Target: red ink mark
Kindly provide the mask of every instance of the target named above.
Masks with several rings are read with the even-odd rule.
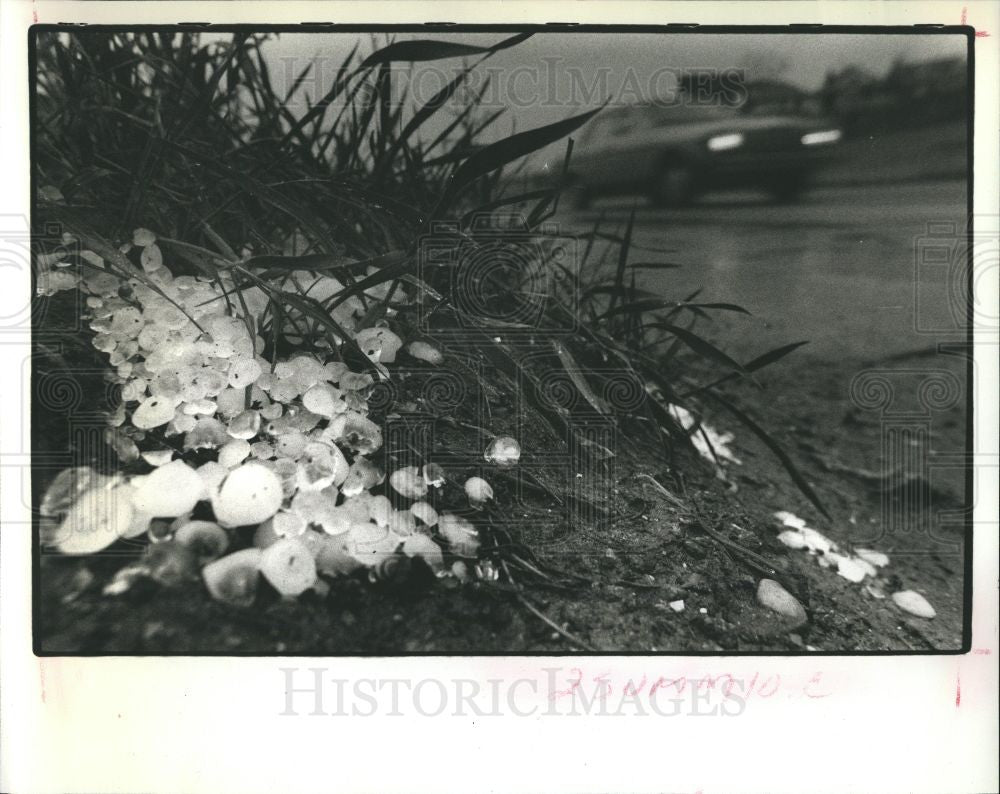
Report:
[[[991,650],[988,648],[976,648],[971,652],[975,655],[987,655],[987,656],[991,654]]]
[[[955,704],[956,708],[960,707],[961,699],[961,693],[960,676],[956,673],[956,687]]]
[[[645,686],[647,678],[645,674],[643,674],[641,682],[637,685],[631,679],[625,684],[624,691],[625,695],[634,697],[638,695],[639,693]]]
[[[612,685],[608,677],[610,674],[606,672],[597,675],[593,679],[595,683],[604,685],[605,693],[606,695],[610,695],[613,689]]]
[[[811,687],[820,685],[823,672],[815,672],[803,689],[804,693],[807,697],[814,699],[828,697],[831,693],[829,692],[821,692],[813,693],[809,691]]]
[[[963,6],[961,14],[961,25],[967,25],[967,7]],[[973,33],[976,38],[985,38],[990,35],[986,30],[978,31],[978,30]]]
[[[757,694],[761,697],[771,697],[777,692],[780,685],[780,674],[775,674],[772,679],[770,676],[762,682],[761,687],[757,690]],[[771,691],[765,693],[764,690],[768,684],[772,684]]]

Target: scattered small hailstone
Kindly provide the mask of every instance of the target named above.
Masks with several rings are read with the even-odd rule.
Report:
[[[670,404],[668,408],[669,412],[685,431],[692,431],[689,436],[692,444],[702,457],[716,464],[723,462],[740,464],[741,462],[728,446],[735,439],[731,433],[720,433],[703,421],[699,423],[698,419],[686,409],[678,405]]]
[[[230,387],[237,389],[241,389],[253,384],[262,373],[262,368],[257,360],[249,356],[240,356],[231,358],[228,374],[228,380]]]
[[[474,526],[466,518],[450,513],[444,513],[439,516],[438,525],[438,531],[448,542],[457,555],[468,557],[476,556],[479,546],[479,535]]]
[[[381,327],[363,329],[356,334],[355,340],[362,351],[372,362],[390,363],[394,362],[398,351],[402,345],[402,341],[397,335],[387,328]]]
[[[405,498],[420,499],[428,493],[428,485],[415,466],[399,468],[390,475],[389,481],[392,488]]]
[[[347,410],[347,405],[343,398],[341,391],[325,383],[321,383],[313,386],[302,396],[303,406],[309,411],[324,417],[330,418]]]
[[[862,582],[868,573],[865,566],[862,561],[856,560],[844,555],[832,553],[826,555],[830,560],[836,564],[838,575],[852,582],[857,583]]]
[[[211,400],[205,399],[196,399],[183,404],[182,411],[188,415],[212,415],[216,413],[218,404]]]
[[[773,515],[786,526],[792,527],[796,529],[802,529],[806,527],[806,522],[792,513],[785,511],[778,511]]]
[[[224,417],[234,417],[244,411],[245,405],[245,396],[244,391],[227,387],[218,394],[216,401],[219,413]]]
[[[285,537],[293,537],[303,534],[307,528],[307,522],[301,515],[295,512],[281,510],[270,519],[275,533],[280,536]]]
[[[306,445],[304,452],[304,457],[297,466],[295,481],[299,489],[308,490],[323,490],[332,485],[337,486],[343,483],[349,472],[349,465],[343,455],[338,448],[327,446],[321,443],[311,443]]]
[[[445,570],[442,550],[432,539],[425,535],[419,534],[413,534],[404,539],[401,552],[410,557],[421,557],[435,573]]]
[[[283,496],[288,499],[294,495],[299,486],[297,482],[299,473],[299,467],[296,461],[283,458],[279,458],[266,464],[275,474],[278,477],[282,487]]]
[[[240,526],[258,524],[274,515],[280,507],[283,500],[283,491],[281,482],[277,474],[262,464],[249,461],[231,472],[212,497],[212,505],[217,520],[224,526]]]
[[[378,565],[394,553],[400,541],[387,529],[368,522],[354,524],[347,536],[347,548],[349,553],[365,565],[371,567]]]
[[[202,571],[202,576],[208,590],[215,599],[236,606],[246,607],[252,604],[256,595],[262,552],[260,548],[248,548],[223,557],[208,564]]]
[[[936,615],[936,611],[928,601],[920,593],[910,590],[893,593],[891,597],[894,603],[901,609],[918,617],[929,619],[933,619]]]
[[[385,481],[385,475],[381,468],[363,456],[357,456],[349,468],[349,472],[341,487],[341,492],[347,497],[356,496],[375,487]]]
[[[194,427],[185,434],[184,445],[185,451],[192,451],[202,449],[216,449],[229,441],[231,437],[227,434],[226,427],[220,421],[212,417],[206,417],[197,420]]]
[[[140,458],[140,450],[134,441],[117,428],[113,427],[105,429],[105,438],[120,460],[124,463],[134,462]]]
[[[831,542],[828,538],[818,531],[809,527],[805,527],[801,531],[807,547],[812,551],[823,553],[827,553],[836,550],[836,545]]]
[[[290,509],[306,523],[318,526],[326,533],[331,535],[340,534],[348,531],[352,523],[349,511],[342,507],[336,507],[337,495],[337,489],[331,486],[321,491],[300,491],[293,497]]]
[[[270,421],[277,419],[283,415],[284,409],[283,405],[277,401],[261,408],[260,413],[261,419]]]
[[[230,422],[227,431],[228,435],[237,439],[247,440],[256,436],[260,432],[261,418],[259,412],[254,410],[244,410],[233,418]]]
[[[373,377],[368,373],[358,373],[347,371],[342,374],[339,380],[338,384],[343,391],[362,391],[371,387],[374,383]]]
[[[175,517],[191,511],[198,502],[206,496],[203,481],[196,471],[183,461],[176,460],[155,469],[137,486],[133,498],[135,509],[152,516],[161,517]]]
[[[866,576],[874,577],[878,575],[878,569],[872,564],[860,557],[855,556],[850,558],[853,562],[863,570]]]
[[[64,201],[64,196],[58,187],[51,185],[45,185],[40,187],[38,192],[40,197],[49,202],[55,202]]]
[[[348,499],[338,508],[350,523],[351,526],[357,523],[363,523],[370,520],[372,510],[370,502],[377,498],[368,493],[354,498]]]
[[[258,526],[254,533],[253,540],[253,546],[260,549],[264,549],[278,541],[282,536],[278,535],[274,528],[273,520],[269,519]]]
[[[245,460],[250,454],[250,445],[248,441],[240,439],[233,439],[219,449],[218,463],[228,469],[234,468]]]
[[[380,527],[388,527],[394,510],[391,502],[388,497],[381,495],[369,496],[366,500],[368,518]]]
[[[199,466],[196,472],[202,481],[206,493],[210,499],[212,494],[216,491],[228,475],[229,471],[226,467],[216,461],[210,461]]]
[[[59,473],[47,488],[40,504],[39,511],[43,516],[60,516],[68,511],[85,491],[101,487],[112,483],[115,478],[100,474],[88,466],[65,469]]]
[[[143,248],[140,257],[140,264],[148,274],[163,267],[163,257],[160,248],[154,243]]]
[[[315,563],[319,572],[328,576],[335,576],[348,575],[363,567],[363,563],[350,554],[348,548],[349,537],[346,533],[336,536],[320,535],[321,540],[315,553]]]
[[[807,540],[801,532],[796,530],[785,530],[778,534],[777,539],[786,546],[795,549],[803,549],[808,547]]]
[[[83,492],[69,510],[56,535],[56,545],[61,552],[68,554],[89,554],[100,551],[110,545],[125,533],[131,524],[134,512],[131,487],[113,487],[101,486]]]
[[[757,599],[759,603],[771,610],[794,620],[797,626],[807,621],[807,615],[801,603],[776,581],[764,578],[760,580],[757,591]]]
[[[685,603],[683,599],[669,602],[668,606],[674,611],[678,613],[684,611],[685,607]]]
[[[261,573],[278,592],[287,597],[296,597],[314,585],[317,578],[317,571],[314,559],[308,548],[299,540],[286,537],[269,546],[262,552],[259,567]]]
[[[381,432],[377,425],[366,417],[354,412],[347,412],[334,417],[324,434],[330,437],[333,441],[342,444],[354,452],[364,455],[369,454],[379,449],[382,444],[382,437]]]
[[[464,488],[467,496],[471,504],[478,507],[483,505],[494,498],[494,494],[492,489],[488,482],[481,478],[477,477],[471,477],[466,482]]]
[[[229,544],[228,534],[217,523],[206,521],[189,521],[177,529],[173,538],[179,543],[191,547],[203,565],[210,561],[221,557],[227,549]]]
[[[132,424],[139,429],[151,429],[166,424],[174,418],[175,410],[177,403],[173,400],[158,396],[150,396],[141,402],[132,415]]]
[[[433,365],[438,365],[442,363],[444,359],[443,354],[435,347],[423,341],[413,341],[407,347],[409,354],[413,357]]]
[[[864,560],[877,568],[884,567],[888,565],[890,561],[888,556],[884,553],[869,549],[863,548],[856,548],[855,551],[856,556]]]
[[[702,607],[698,610],[700,614],[708,614],[708,610],[706,607]]]
[[[444,470],[439,464],[431,462],[424,465],[422,469],[422,474],[423,478],[430,487],[439,488],[444,485],[446,478]]]
[[[148,532],[153,522],[154,517],[150,515],[133,510],[132,520],[122,535],[123,538],[134,538]]]
[[[394,510],[389,517],[388,528],[395,534],[401,537],[406,537],[413,534],[416,530],[417,526],[415,517],[409,510]]]
[[[136,247],[144,247],[152,245],[156,242],[157,236],[151,231],[141,227],[134,230],[132,242]]]
[[[886,594],[878,583],[875,583],[866,585],[865,590],[873,597],[879,600],[886,599]]]
[[[427,527],[432,527],[438,522],[438,513],[429,503],[422,501],[417,501],[412,504],[410,508],[410,512]]]
[[[296,430],[290,430],[277,437],[273,443],[276,456],[296,459],[303,455],[308,440],[305,434]]]
[[[520,445],[514,438],[505,436],[496,438],[489,446],[485,452],[484,457],[489,462],[501,466],[512,466],[518,463],[521,453]]]

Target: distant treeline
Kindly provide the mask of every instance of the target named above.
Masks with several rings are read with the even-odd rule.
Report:
[[[748,97],[745,108],[752,114],[789,113],[826,116],[837,120],[848,136],[911,128],[964,118],[967,108],[966,88],[967,84],[966,63],[963,58],[949,58],[917,63],[896,62],[884,77],[878,77],[863,67],[852,65],[828,74],[821,88],[811,93],[777,80],[754,81],[747,84]]]

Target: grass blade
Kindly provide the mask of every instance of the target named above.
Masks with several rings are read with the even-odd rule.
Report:
[[[458,167],[452,177],[439,205],[439,211],[449,205],[461,190],[480,177],[493,171],[517,159],[557,141],[568,135],[583,125],[601,110],[603,107],[552,124],[510,136],[502,140],[486,146],[473,154]]]
[[[744,367],[716,346],[694,333],[681,327],[666,322],[652,322],[644,325],[643,328],[654,328],[666,331],[681,341],[696,353],[709,360],[713,361],[743,374],[749,374]]]
[[[777,441],[745,413],[713,390],[704,393],[736,418],[750,430],[774,453],[799,489],[828,521],[833,519],[816,493],[788,455]]]
[[[491,47],[477,46],[437,40],[418,40],[395,42],[369,55],[361,64],[361,68],[370,68],[395,61],[412,62],[421,62],[492,53],[517,45],[530,37],[532,33],[522,33],[504,40]]]

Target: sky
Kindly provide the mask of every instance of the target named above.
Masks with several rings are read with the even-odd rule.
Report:
[[[915,62],[966,55],[966,38],[958,35],[813,34],[615,33],[541,33],[518,45],[496,53],[475,69],[470,85],[479,87],[488,73],[492,81],[485,100],[486,107],[507,108],[505,120],[495,127],[495,136],[547,124],[596,106],[606,97],[624,105],[670,93],[678,71],[742,69],[747,79],[775,77],[810,91],[820,88],[827,72],[856,64],[879,76],[886,74],[896,60]],[[322,95],[332,82],[336,68],[359,40],[362,54],[373,51],[373,38],[368,34],[286,33],[266,45],[273,79],[283,79],[287,85],[309,61],[316,60],[312,77],[300,89],[314,98]],[[458,58],[414,66],[412,87],[417,100],[429,98],[461,69],[464,61]],[[397,34],[396,38],[435,38],[487,46],[499,42],[511,33]],[[441,112],[438,119],[442,124],[448,115]]]

